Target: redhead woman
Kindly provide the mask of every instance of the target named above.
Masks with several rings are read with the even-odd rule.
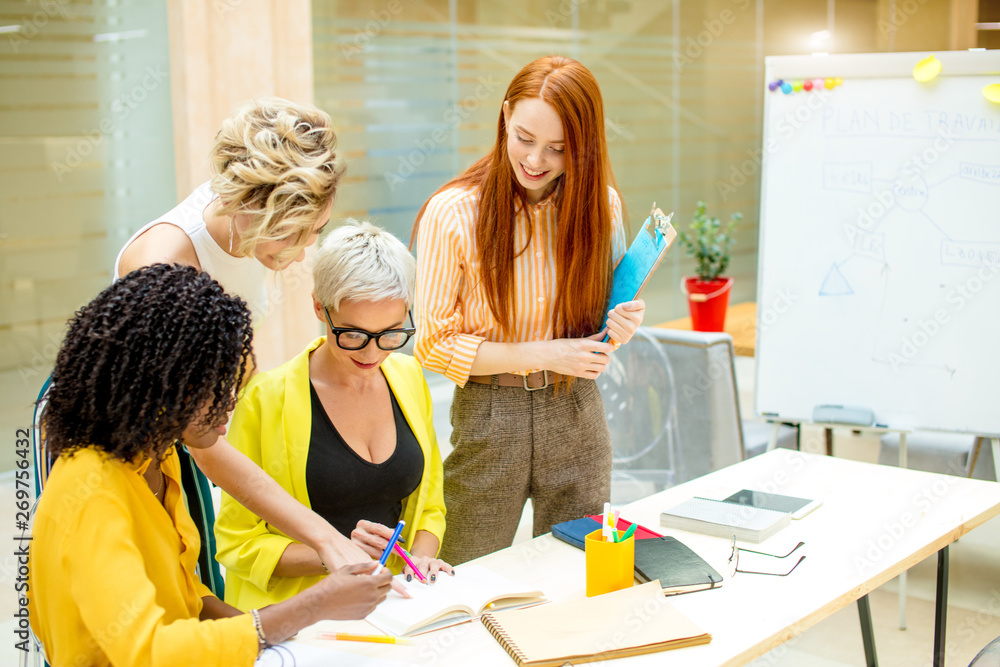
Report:
[[[445,529],[441,458],[434,432],[430,393],[419,365],[411,356],[398,353],[414,333],[409,313],[413,296],[415,263],[405,246],[391,234],[368,223],[349,223],[332,231],[314,256],[314,313],[327,332],[284,366],[255,376],[241,395],[232,421],[231,443],[271,475],[299,501],[308,506],[376,558],[380,556],[400,519],[405,521],[402,540],[423,580],[434,582],[440,570],[451,572],[451,567],[436,558]],[[321,581],[326,571],[316,551],[293,540],[224,493],[222,511],[216,525],[219,561],[227,568],[226,600],[238,608],[247,609],[282,601]],[[393,553],[388,567],[411,578],[417,573]]]
[[[415,355],[426,368],[443,374],[457,383],[452,408],[454,450],[445,462],[444,496],[449,513],[449,528],[440,557],[456,564],[510,545],[527,498],[534,500],[534,535],[550,531],[551,524],[598,512],[610,496],[611,446],[603,405],[595,382],[617,344],[626,343],[641,323],[645,304],[633,300],[606,313],[613,269],[625,252],[621,202],[607,154],[602,96],[593,74],[576,60],[551,55],[530,63],[513,79],[504,97],[493,150],[433,195],[417,217],[417,339]]]
[[[338,185],[344,170],[336,152],[337,138],[328,115],[314,107],[276,98],[252,100],[223,122],[209,157],[214,175],[174,209],[140,229],[123,247],[115,263],[115,279],[156,262],[181,263],[207,272],[231,294],[242,297],[250,308],[256,326],[268,313],[265,279],[270,271],[279,271],[304,258],[306,248],[314,243],[328,221]],[[314,547],[330,568],[370,560],[363,550],[295,500],[259,468],[221,437],[214,446],[189,450],[197,465],[211,480],[258,515],[300,541]],[[179,452],[185,476],[185,487],[198,523],[204,523],[197,506],[197,488],[190,473],[190,462],[183,448]],[[211,525],[204,527],[204,539],[213,540]],[[203,561],[203,573],[213,565]]]
[[[234,403],[236,392],[252,361],[250,313],[241,299],[229,295],[206,274],[188,266],[158,264],[137,270],[111,285],[73,316],[56,361],[51,391],[43,415],[50,451],[58,455],[35,515],[29,566],[29,611],[31,627],[42,642],[50,665],[251,666],[262,649],[321,619],[363,619],[390,590],[390,575],[371,576],[375,563],[347,565],[293,599],[261,609],[240,611],[219,600],[198,579],[195,569],[201,544],[180,488],[179,448],[213,448]]]

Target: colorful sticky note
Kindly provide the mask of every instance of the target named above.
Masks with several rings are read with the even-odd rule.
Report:
[[[913,73],[913,77],[919,82],[928,82],[934,79],[941,72],[942,66],[941,62],[932,54],[932,55],[919,61],[914,68]]]
[[[984,97],[988,100],[994,103],[1000,104],[1000,83],[992,84],[985,86],[982,90]]]

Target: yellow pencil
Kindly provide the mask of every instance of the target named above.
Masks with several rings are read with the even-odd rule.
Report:
[[[317,636],[322,639],[341,640],[366,642],[377,643],[400,644],[408,644],[412,641],[407,638],[384,635],[366,635],[338,632],[336,633],[321,633]]]

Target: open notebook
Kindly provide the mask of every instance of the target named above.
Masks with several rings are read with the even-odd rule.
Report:
[[[402,575],[395,577],[405,585],[413,599],[406,599],[392,593],[365,619],[388,634],[399,636],[418,634],[478,618],[491,603],[496,608],[522,607],[548,601],[542,592],[533,587],[521,584],[479,565],[465,565],[456,568],[456,576],[439,573],[435,584],[427,585],[414,581],[407,583]]]
[[[575,664],[631,656],[708,643],[712,637],[680,613],[665,598],[658,580],[591,598],[573,600],[534,608],[484,613],[481,620],[519,666],[554,667],[569,662]]]

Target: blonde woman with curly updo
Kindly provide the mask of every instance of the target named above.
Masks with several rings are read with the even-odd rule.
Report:
[[[344,168],[336,152],[337,139],[329,115],[313,106],[296,104],[281,98],[252,100],[223,122],[210,155],[214,176],[173,209],[140,229],[124,246],[115,262],[115,279],[147,265],[162,262],[189,265],[209,273],[228,293],[244,298],[257,326],[268,312],[265,280],[269,270],[277,272],[302,259],[327,223]],[[314,548],[330,570],[347,564],[371,561],[365,551],[332,528],[330,524],[292,498],[260,468],[228,443],[223,432],[211,448],[189,451],[204,474],[250,510],[290,536]],[[189,470],[185,470],[185,485],[192,515],[203,524],[211,513],[210,498]],[[203,553],[201,561],[202,578],[218,569]],[[211,525],[203,525],[204,540],[214,540]],[[159,471],[146,472],[154,480]],[[185,454],[179,447],[183,465]]]

